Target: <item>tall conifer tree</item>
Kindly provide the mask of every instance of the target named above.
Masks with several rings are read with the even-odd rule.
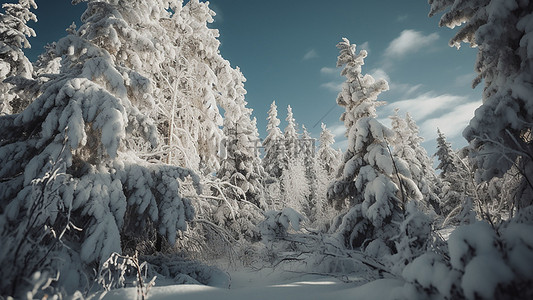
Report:
[[[413,186],[412,181],[408,179],[410,175],[404,162],[399,159],[393,157],[389,150],[389,142],[393,137],[393,132],[378,121],[376,113],[377,98],[380,93],[388,89],[388,83],[383,80],[376,81],[371,75],[362,75],[361,68],[367,53],[364,49],[356,54],[356,46],[350,43],[345,37],[337,46],[340,51],[336,65],[343,68],[340,74],[347,78],[337,98],[337,103],[346,109],[341,118],[347,130],[346,134],[349,143],[336,178],[329,188],[328,193],[328,199],[341,209],[348,200],[349,209],[332,228],[346,245],[351,248],[367,247],[366,241],[372,240],[372,248],[386,248],[385,252],[395,252],[395,245],[391,242],[391,238],[398,234],[398,224],[403,217],[402,212],[407,196],[405,185]],[[401,183],[397,179],[400,175]]]
[[[29,100],[20,97],[12,91],[13,85],[3,80],[12,77],[19,77],[27,79],[32,78],[33,66],[23,52],[23,48],[30,48],[31,46],[27,38],[36,36],[34,30],[27,25],[28,21],[37,21],[36,15],[29,10],[38,8],[34,0],[19,0],[18,3],[5,3],[1,5],[5,12],[0,14],[0,114],[5,114],[18,113],[29,104]]]

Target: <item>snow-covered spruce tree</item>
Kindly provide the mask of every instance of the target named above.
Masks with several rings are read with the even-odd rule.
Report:
[[[282,174],[280,180],[280,190],[282,205],[282,207],[287,207],[289,200],[285,197],[290,197],[291,192],[287,190],[286,183],[292,185],[292,183],[296,184],[298,180],[303,179],[304,174],[300,174],[299,169],[300,169],[299,165],[303,166],[303,161],[300,160],[301,156],[299,154],[299,135],[297,131],[297,125],[293,115],[291,106],[288,104],[287,111],[287,118],[286,116],[287,125],[284,130],[283,135],[284,148],[282,154]],[[298,201],[294,199],[297,203],[301,203],[303,195],[299,194],[302,197],[297,197]],[[307,193],[308,187],[301,189],[301,192]],[[295,170],[291,170],[294,166]],[[296,172],[293,174],[289,173]]]
[[[312,214],[312,205],[309,201],[309,197],[311,190],[311,188],[306,175],[306,167],[302,157],[296,157],[288,162],[287,169],[283,170],[282,176],[280,181],[282,186],[282,199],[281,208],[289,207],[295,210],[309,218]]]
[[[437,128],[437,152],[433,155],[437,157],[438,163],[436,169],[441,171],[438,177],[441,185],[439,194],[441,211],[440,214],[444,217],[443,221],[443,225],[450,223],[470,223],[476,220],[476,218],[490,218],[506,213],[502,208],[506,207],[507,201],[502,202],[494,199],[510,197],[500,193],[504,186],[509,190],[517,183],[509,181],[509,173],[503,177],[507,179],[494,178],[487,182],[480,184],[476,183],[474,179],[473,169],[468,158],[468,148],[463,148],[458,151],[454,151],[443,133]]]
[[[470,154],[475,163],[476,178],[483,181],[502,176],[514,165],[521,173],[522,183],[516,190],[515,207],[519,210],[533,204],[533,142],[532,133],[533,113],[533,49],[533,7],[530,1],[431,0],[430,17],[444,10],[439,25],[451,27],[463,25],[450,41],[450,45],[459,48],[462,41],[479,48],[475,69],[478,74],[472,85],[475,86],[484,81],[483,104],[476,110],[475,115],[463,133],[471,149]]]
[[[227,155],[217,173],[217,177],[241,189],[241,195],[234,195],[234,199],[244,196],[246,200],[253,203],[259,207],[264,207],[262,196],[262,185],[261,180],[264,175],[264,171],[259,156],[258,147],[259,137],[256,126],[256,121],[251,117],[252,109],[246,107],[247,102],[243,99],[246,92],[243,82],[246,80],[240,71],[236,69],[237,75],[236,79],[240,85],[236,86],[236,90],[237,96],[233,105],[225,110],[224,117],[224,131],[227,141],[226,151]]]
[[[264,140],[263,143],[265,153],[263,159],[263,166],[268,175],[274,178],[280,178],[283,171],[283,163],[285,150],[283,134],[279,127],[280,121],[277,116],[277,107],[274,100],[273,101],[268,112],[267,120],[268,120],[266,131],[267,131],[267,135]]]
[[[436,155],[439,162],[436,169],[442,171],[439,175],[442,183],[441,191],[439,196],[441,200],[441,215],[445,218],[443,223],[469,223],[475,220],[475,214],[473,210],[474,201],[479,201],[477,194],[479,185],[475,184],[469,163],[465,156],[462,157],[452,149],[451,144],[447,142],[445,135],[438,128],[437,147]]]
[[[279,127],[280,121],[277,116],[277,107],[274,100],[273,101],[268,112],[267,122],[267,126],[266,130],[267,134],[263,142],[264,152],[262,163],[267,176],[264,181],[264,190],[265,200],[270,209],[281,209],[280,200],[282,199],[281,182],[281,177],[286,164],[286,154],[283,134]]]
[[[440,212],[441,201],[439,195],[441,190],[442,184],[435,171],[433,164],[426,151],[421,145],[423,138],[419,136],[419,129],[415,122],[407,112],[404,119],[398,115],[398,110],[395,110],[395,114],[390,116],[392,128],[395,134],[392,140],[393,150],[393,155],[403,160],[407,164],[411,177],[421,194],[421,201],[408,201],[405,206],[404,218],[400,225],[399,235],[396,238],[396,247],[399,252],[388,258],[388,261],[392,264],[391,269],[392,273],[400,275],[406,265],[424,253],[433,246],[432,229],[433,217]]]
[[[479,221],[472,224],[460,226],[452,232],[447,242],[448,253],[428,252],[420,256],[404,268],[402,275],[406,283],[391,292],[395,299],[529,299],[533,296],[533,273],[527,262],[533,257],[533,243],[530,237],[533,233],[533,228],[532,224],[512,222],[494,228],[486,222]]]
[[[443,179],[445,179],[452,174],[458,170],[459,166],[457,165],[456,158],[457,157],[454,151],[451,146],[451,143],[447,142],[445,135],[438,128],[437,131],[438,135],[436,140],[437,142],[437,150],[434,156],[436,156],[439,161],[436,169],[441,170],[439,176]]]
[[[21,114],[0,117],[0,204],[1,236],[4,254],[0,257],[9,277],[1,281],[1,294],[17,296],[25,290],[25,280],[37,271],[48,272],[50,276],[60,275],[56,286],[65,288],[67,293],[86,288],[94,276],[92,272],[114,252],[131,253],[136,250],[147,253],[159,250],[158,243],[163,238],[173,245],[178,230],[185,230],[195,212],[189,200],[180,196],[180,180],[190,175],[197,184],[199,179],[188,169],[160,164],[152,164],[139,158],[127,148],[126,139],[143,137],[155,145],[158,139],[154,122],[140,111],[138,107],[151,102],[152,82],[123,63],[117,64],[117,57],[127,45],[119,36],[126,34],[133,50],[149,40],[135,30],[135,25],[122,17],[128,14],[123,10],[140,3],[130,1],[118,2],[88,1],[88,7],[82,18],[84,25],[58,42],[54,50],[63,57],[60,75],[43,84],[42,93]],[[48,235],[44,243],[33,244],[35,235]],[[51,190],[45,193],[39,192],[47,188]],[[152,10],[141,10],[149,15]],[[44,189],[38,185],[45,181]]]
[[[292,109],[290,105],[288,105],[287,110],[287,118],[286,116],[287,125],[284,130],[284,137],[286,156],[286,160],[285,162],[287,166],[291,161],[297,157],[299,157],[299,150],[300,152],[299,145],[299,135],[297,131],[297,125],[293,115]]]
[[[245,79],[241,72],[237,68],[234,72],[235,87],[235,101],[225,109],[224,118],[224,133],[226,137],[225,153],[221,163],[221,168],[217,171],[218,185],[213,185],[213,194],[221,200],[213,212],[213,217],[214,222],[232,233],[233,238],[240,240],[244,237],[249,240],[254,240],[258,238],[258,233],[255,227],[262,218],[261,209],[266,206],[262,191],[262,180],[265,174],[259,155],[258,148],[259,136],[256,125],[256,119],[251,117],[252,109],[246,107],[244,83]]]
[[[483,219],[487,221],[499,223],[503,214],[505,220],[514,215],[513,214],[512,208],[518,187],[522,179],[519,172],[516,167],[512,167],[503,177],[495,177],[487,181],[476,182],[475,177],[475,166],[472,165],[473,161],[469,159],[472,149],[467,146],[455,152],[457,162],[459,169],[454,176],[457,183],[455,189],[463,190],[462,195],[466,195],[467,200],[460,205],[460,207],[448,215],[448,219],[453,218],[452,220],[470,223],[477,219]],[[506,194],[501,193],[504,190],[508,190]]]
[[[332,145],[335,143],[334,136],[323,122],[321,126],[322,129],[319,140],[319,147],[317,153],[317,162],[320,167],[325,171],[327,176],[330,177],[335,174],[335,170],[336,171],[340,162],[340,159],[342,154],[340,150],[333,149]]]
[[[393,155],[403,159],[407,164],[411,174],[411,178],[415,183],[423,196],[423,205],[429,211],[440,212],[440,201],[439,196],[441,183],[433,167],[433,164],[426,151],[421,145],[423,138],[419,136],[419,129],[415,122],[407,112],[404,120],[398,114],[398,110],[395,110],[395,114],[390,116],[392,128],[395,134],[391,143],[393,147]]]
[[[306,200],[304,204],[302,213],[303,213],[308,217],[311,222],[314,222],[315,220],[317,201],[317,190],[316,149],[315,151],[316,144],[316,140],[312,138],[304,125],[302,125],[302,136],[300,140],[300,149],[299,154],[305,168],[305,177],[309,190]]]
[[[18,3],[5,3],[1,5],[5,13],[0,13],[0,114],[5,114],[18,113],[28,105],[28,99],[23,99],[10,90],[14,86],[8,82],[4,82],[5,79],[17,76],[28,79],[32,77],[33,68],[31,63],[25,55],[22,49],[31,47],[27,37],[35,37],[35,32],[26,24],[30,20],[36,22],[37,19],[34,13],[29,10],[38,8],[34,0],[19,0]]]
[[[327,227],[335,215],[336,213],[331,205],[327,202],[327,192],[329,184],[335,177],[335,172],[339,166],[342,153],[338,150],[333,149],[332,146],[335,143],[334,136],[326,127],[322,122],[321,126],[322,130],[319,139],[319,147],[317,152],[315,161],[317,200],[315,214],[315,225],[320,228]]]
[[[370,250],[378,256],[396,251],[392,238],[399,233],[398,223],[402,222],[404,205],[409,198],[421,196],[409,177],[408,168],[403,161],[392,156],[389,149],[389,141],[393,136],[393,132],[376,119],[377,96],[389,88],[385,80],[375,81],[371,75],[361,75],[361,67],[367,54],[365,49],[356,54],[356,46],[351,44],[348,39],[344,39],[336,47],[340,50],[336,66],[344,67],[341,74],[347,78],[337,98],[337,103],[346,109],[341,118],[347,129],[346,135],[349,143],[336,178],[329,187],[327,197],[338,208],[344,208],[347,200],[348,207],[331,227],[343,244],[350,248],[367,248],[372,246]],[[407,187],[414,187],[415,193],[411,195],[407,193]]]
[[[47,77],[49,77],[53,74],[57,74],[60,72],[61,62],[61,58],[56,55],[55,47],[56,43],[54,42],[44,46],[45,51],[39,55],[34,65],[34,70],[37,77],[45,75]],[[66,31],[69,33],[76,30],[76,25],[73,23]]]
[[[438,196],[441,188],[441,183],[433,165],[433,161],[425,149],[421,144],[424,140],[419,134],[419,128],[414,120],[407,111],[405,118],[409,129],[412,134],[411,137],[411,146],[415,151],[416,156],[420,162],[420,166],[419,166],[421,173],[415,172],[409,162],[407,162],[411,169],[411,179],[414,180],[425,199],[433,208],[437,213],[440,212],[440,200]]]
[[[287,108],[287,118],[286,116],[287,125],[284,131],[285,153],[283,162],[284,166],[280,182],[281,198],[283,207],[291,207],[304,214],[309,217],[312,213],[311,212],[312,203],[310,203],[311,199],[311,184],[314,184],[309,179],[311,176],[309,168],[314,167],[311,165],[307,165],[312,154],[312,147],[307,148],[309,157],[305,158],[304,152],[309,145],[309,141],[303,141],[299,136],[297,129],[297,125],[293,115],[290,104]],[[308,134],[307,138],[311,138]]]
[[[29,78],[22,76],[11,77],[5,81],[13,85],[12,91],[16,93],[22,99],[21,103],[26,103],[20,107],[20,111],[33,99],[37,98],[42,92],[43,84],[58,76],[60,72],[62,57],[58,55],[55,49],[56,43],[54,42],[49,44],[45,45],[45,51],[39,55],[37,59],[33,64],[33,74],[32,78]],[[69,34],[76,32],[76,26],[73,22],[65,31]]]

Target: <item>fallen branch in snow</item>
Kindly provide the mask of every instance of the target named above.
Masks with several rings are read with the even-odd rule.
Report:
[[[324,237],[318,234],[311,234],[288,234],[284,236],[279,236],[267,244],[271,247],[273,261],[269,267],[277,268],[285,264],[289,266],[295,266],[291,264],[296,262],[304,269],[298,270],[291,269],[290,272],[299,272],[303,274],[326,275],[338,278],[355,274],[359,270],[364,270],[366,266],[371,273],[376,272],[379,278],[383,278],[386,273],[388,278],[397,276],[389,270],[389,268],[374,258],[360,251],[346,249],[330,240],[324,240]],[[324,267],[324,272],[317,271],[317,267]],[[334,269],[340,272],[329,272]]]
[[[361,256],[357,258],[353,256],[348,253],[348,256],[352,258],[356,259],[367,266],[378,271],[381,277],[383,272],[394,276],[396,276],[388,270],[386,268],[384,265],[375,260],[371,257],[359,251],[355,252],[355,251],[353,252]]]
[[[346,274],[342,274],[342,275],[332,273],[320,272],[308,272],[300,271],[288,270],[284,270],[285,272],[298,274],[311,275],[316,275],[321,276],[332,277],[337,279],[345,283],[352,283],[356,281],[357,280],[350,280]],[[367,281],[365,280],[360,280],[363,281]]]

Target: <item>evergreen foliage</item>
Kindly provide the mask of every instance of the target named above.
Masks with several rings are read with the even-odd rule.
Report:
[[[273,178],[280,178],[283,171],[284,165],[283,165],[285,149],[284,137],[282,132],[279,127],[280,121],[277,116],[277,107],[274,100],[273,101],[268,112],[267,120],[268,120],[266,131],[267,131],[267,135],[263,142],[265,153],[263,159],[263,165],[266,172]]]
[[[341,118],[347,130],[346,134],[349,143],[336,178],[329,188],[327,195],[329,200],[338,208],[342,208],[348,200],[348,211],[341,214],[339,221],[332,228],[348,248],[366,248],[371,243],[373,252],[379,255],[396,251],[395,246],[391,241],[398,232],[398,225],[403,217],[403,210],[409,196],[405,187],[414,187],[415,191],[414,196],[418,197],[419,193],[411,180],[406,164],[390,153],[389,142],[393,137],[393,132],[380,123],[376,118],[377,96],[389,88],[385,80],[375,81],[371,75],[362,75],[361,68],[367,53],[364,49],[356,54],[356,46],[344,38],[337,46],[340,52],[336,66],[343,67],[341,74],[347,78],[337,98],[337,103],[346,109]]]
[[[533,92],[533,52],[530,47],[533,43],[533,34],[532,17],[533,7],[529,1],[508,1],[432,0],[429,16],[444,11],[438,25],[452,27],[463,25],[449,42],[450,46],[460,47],[461,43],[465,42],[479,49],[475,69],[479,76],[473,81],[473,87],[484,81],[483,104],[476,110],[475,115],[463,133],[471,148],[470,154],[475,163],[476,179],[487,181],[495,177],[501,177],[514,166],[519,170],[522,181],[516,192],[516,208],[524,208],[532,204],[533,194],[532,180],[533,176],[533,147],[531,131],[533,120],[532,98]]]
[[[84,25],[58,42],[55,47],[56,55],[64,57],[60,75],[43,84],[41,95],[19,114],[0,117],[1,188],[2,236],[8,255],[2,256],[3,264],[9,263],[13,281],[2,281],[2,294],[18,296],[24,289],[20,284],[34,273],[37,266],[51,276],[59,275],[57,286],[67,286],[71,289],[86,289],[94,276],[91,269],[97,268],[114,252],[132,253],[138,250],[149,253],[162,249],[157,245],[163,237],[171,246],[175,241],[178,230],[185,230],[195,214],[190,200],[180,195],[180,181],[190,176],[199,191],[199,178],[189,170],[176,166],[150,163],[140,158],[127,147],[129,138],[144,138],[155,146],[159,140],[153,120],[141,113],[140,109],[151,104],[152,83],[150,79],[135,71],[124,62],[118,64],[115,56],[128,47],[127,42],[148,47],[140,33],[132,27],[137,25],[127,18],[132,2],[109,3],[98,1],[88,1],[88,7],[82,18]],[[52,244],[42,243],[35,249],[32,243],[31,236],[52,236],[59,241]],[[44,188],[35,188],[41,181],[46,183]],[[56,253],[66,260],[55,260]],[[134,20],[149,20],[147,15]],[[152,10],[135,11],[149,14]],[[34,207],[42,207],[37,213]]]
[[[27,38],[36,36],[34,30],[27,25],[28,21],[38,22],[36,16],[30,9],[38,9],[34,0],[19,0],[18,3],[6,3],[2,4],[2,8],[5,12],[0,14],[0,114],[5,114],[18,113],[29,104],[29,100],[19,96],[12,90],[13,86],[8,80],[14,80],[13,77],[19,77],[22,79],[31,79],[33,74],[33,66],[23,52],[23,48],[30,48],[31,46]]]
[[[290,105],[288,105],[287,110],[287,118],[286,116],[287,125],[284,130],[284,134],[285,150],[286,151],[285,156],[286,162],[285,160],[286,167],[284,168],[288,168],[287,164],[291,161],[299,157],[300,151],[299,134],[297,130],[297,125],[293,115],[292,109]]]
[[[418,127],[415,122],[407,112],[405,119],[401,118],[396,110],[394,115],[389,117],[392,121],[392,129],[395,134],[392,142],[394,155],[402,159],[407,163],[412,179],[422,194],[423,198],[423,202],[422,206],[425,206],[427,211],[440,212],[440,201],[439,196],[441,183],[434,170],[433,164],[426,151],[421,145],[423,138],[419,136],[419,132]]]

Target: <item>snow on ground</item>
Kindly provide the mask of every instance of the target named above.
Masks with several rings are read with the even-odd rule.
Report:
[[[355,277],[349,279],[349,283],[336,278],[319,275],[301,274],[269,269],[263,269],[259,271],[244,270],[231,273],[232,280],[230,289],[225,289],[199,285],[182,285],[156,286],[151,289],[148,295],[150,300],[169,300],[178,299],[199,300],[252,299],[257,300],[270,299],[334,299],[338,300],[347,299],[387,299],[394,288],[403,285],[403,281],[394,279],[382,279],[361,285],[364,279]],[[108,300],[123,300],[136,299],[136,288],[127,288],[108,292],[103,299]]]

